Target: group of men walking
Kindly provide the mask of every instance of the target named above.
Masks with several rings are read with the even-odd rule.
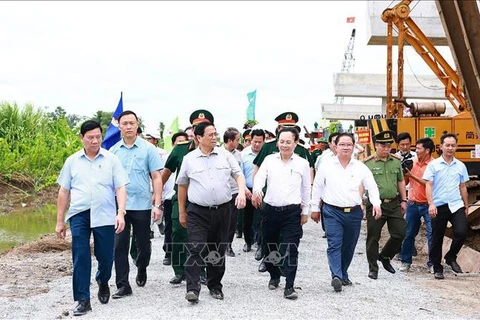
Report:
[[[192,303],[198,302],[202,284],[207,286],[212,298],[224,299],[222,280],[225,272],[225,254],[234,255],[231,245],[236,229],[238,209],[244,209],[243,230],[245,241],[244,252],[250,252],[254,243],[258,246],[256,257],[270,276],[267,289],[274,290],[279,287],[281,274],[286,277],[284,298],[295,300],[299,296],[294,288],[300,241],[303,235],[302,225],[308,221],[310,210],[312,221],[322,222],[328,244],[327,255],[332,277],[331,284],[335,292],[342,291],[343,286],[353,285],[348,272],[359,236],[364,213],[367,221],[367,256],[370,279],[378,279],[378,260],[388,272],[396,273],[390,261],[400,251],[402,270],[407,271],[412,261],[415,235],[419,232],[420,217],[428,224],[430,260],[436,279],[444,279],[441,262],[443,237],[448,220],[453,224],[454,241],[445,259],[455,272],[462,272],[456,257],[466,237],[466,210],[468,206],[465,182],[469,180],[464,164],[454,158],[457,140],[455,133],[442,136],[440,147],[443,155],[432,161],[434,145],[429,137],[416,141],[416,156],[411,167],[402,167],[402,153],[398,156],[391,153],[395,135],[393,131],[384,131],[374,137],[376,153],[361,162],[354,155],[356,142],[352,134],[344,133],[331,135],[330,150],[320,155],[316,162],[305,147],[299,145],[298,116],[292,112],[283,113],[275,119],[278,123],[274,138],[265,142],[266,130],[252,128],[248,136],[250,145],[241,152],[237,150],[241,133],[236,128],[228,128],[223,137],[224,145],[219,147],[213,115],[206,110],[197,110],[190,115],[191,126],[171,140],[175,146],[170,154],[162,159],[154,145],[137,136],[138,118],[133,111],[123,111],[118,120],[123,138],[108,151],[101,148],[102,128],[96,121],[87,121],[81,125],[81,138],[84,148],[68,158],[58,178],[59,189],[56,233],[60,237],[65,238],[65,223],[69,221],[72,234],[73,280],[74,300],[78,302],[73,315],[81,315],[91,310],[89,285],[91,272],[90,235],[94,235],[95,255],[99,263],[96,278],[99,285],[98,298],[101,303],[108,303],[110,296],[108,282],[115,261],[117,291],[111,297],[117,299],[133,294],[129,279],[130,265],[128,259],[131,229],[135,237],[137,274],[136,285],[145,287],[151,252],[150,225],[164,213],[166,224],[164,265],[172,265],[174,276],[170,282],[177,285],[186,280],[186,300]],[[379,252],[379,244],[382,228],[387,223],[390,237]],[[164,188],[170,180],[171,188],[166,199]],[[70,207],[65,218],[69,196]],[[409,188],[407,198],[406,179]]]

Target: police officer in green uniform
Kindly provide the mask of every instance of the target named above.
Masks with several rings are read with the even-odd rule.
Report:
[[[277,139],[275,138],[266,141],[263,145],[257,156],[255,158],[253,162],[254,166],[253,175],[254,176],[263,162],[266,156],[274,153],[278,153],[279,151],[277,144]],[[297,114],[293,112],[284,112],[276,117],[274,121],[277,121],[278,125],[275,131],[275,135],[277,136],[280,129],[285,126],[295,127],[299,133],[302,128],[296,125],[299,119]],[[313,184],[314,168],[314,163],[310,154],[308,150],[304,147],[298,144],[297,144],[294,150],[294,153],[305,159],[309,162],[311,174],[311,179]],[[255,256],[258,260],[262,259],[263,253],[267,251],[262,248],[263,243],[259,243],[259,248]],[[263,261],[262,261],[259,267],[259,272],[266,272],[266,267]]]
[[[374,136],[376,153],[364,160],[365,164],[372,172],[380,193],[382,215],[377,221],[372,214],[372,205],[368,201],[366,206],[367,226],[367,239],[366,243],[367,257],[369,265],[369,272],[368,276],[372,279],[377,279],[378,275],[378,267],[377,260],[381,262],[384,268],[391,273],[396,273],[389,261],[397,254],[405,235],[405,231],[406,223],[403,214],[405,212],[407,199],[406,198],[405,182],[400,160],[396,155],[390,153],[395,134],[393,131],[387,131],[383,131]],[[379,243],[382,229],[386,222],[391,236],[384,246],[381,252],[379,252]]]
[[[188,241],[187,229],[182,226],[179,221],[179,210],[177,194],[175,194],[172,198],[172,265],[175,275],[170,281],[171,284],[179,284],[185,279],[184,272],[184,265],[187,258],[187,249],[186,245]],[[168,158],[164,166],[164,170],[162,172],[162,181],[166,182],[172,173],[179,173],[184,156],[195,149],[197,148],[198,142],[194,140],[190,140],[176,145],[173,149]],[[190,122],[193,127],[200,123],[205,122],[213,123],[214,117],[209,111],[200,109],[193,112],[190,117]],[[203,268],[201,275],[201,280],[202,284],[206,284],[205,272]],[[174,188],[177,193],[177,185],[175,184]],[[193,135],[193,129],[191,129]]]

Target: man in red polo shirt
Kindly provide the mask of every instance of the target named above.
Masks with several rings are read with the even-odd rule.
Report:
[[[428,204],[426,194],[426,181],[422,179],[425,170],[429,162],[433,161],[432,153],[435,149],[434,142],[429,138],[421,138],[416,143],[416,151],[417,157],[413,161],[413,166],[411,171],[406,170],[405,177],[409,177],[409,186],[408,201],[406,211],[406,235],[403,241],[400,255],[402,263],[399,271],[408,271],[411,265],[415,242],[415,238],[419,231],[421,223],[421,218],[423,217],[427,233],[428,247],[430,252],[432,232],[431,223],[431,218],[428,212]],[[427,266],[432,270],[432,264],[429,260]]]

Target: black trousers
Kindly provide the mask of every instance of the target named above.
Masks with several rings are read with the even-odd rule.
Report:
[[[246,201],[246,205],[244,209],[243,230],[245,242],[246,244],[251,246],[253,243],[253,222],[255,209],[251,201],[247,199]]]
[[[211,209],[190,203],[187,208],[187,229],[189,242],[188,245],[188,257],[185,263],[185,274],[187,285],[187,291],[201,292],[199,283],[202,266],[206,266],[207,274],[207,285],[210,290],[215,289],[222,289],[221,281],[225,272],[225,253],[228,242],[228,238],[231,214],[230,201],[223,204],[216,209]]]
[[[173,204],[172,200],[164,200],[164,209],[163,213],[164,217],[165,227],[164,242],[163,249],[166,254],[166,256],[170,256],[172,251],[172,214]]]
[[[263,214],[264,218],[262,223],[264,246],[266,249],[265,258],[265,262],[267,270],[270,274],[271,279],[279,279],[281,275],[281,266],[285,267],[286,281],[285,288],[293,288],[296,275],[298,258],[298,248],[300,240],[302,236],[301,215],[301,210],[300,205],[294,206],[287,210],[280,210],[279,207],[273,207],[266,204],[263,210]]]
[[[135,236],[135,241],[137,248],[137,255],[136,264],[139,269],[146,269],[149,264],[151,254],[150,231],[151,209],[146,210],[127,210],[125,217],[125,229],[120,233],[115,235],[115,241],[114,250],[115,260],[116,282],[117,288],[125,287],[129,287],[129,264],[128,257],[130,241],[130,231],[133,226],[133,232]]]
[[[464,243],[467,236],[468,227],[465,212],[464,206],[452,214],[447,204],[441,206],[437,207],[437,216],[431,220],[432,232],[431,250],[429,256],[434,268],[434,272],[443,272],[443,267],[441,263],[443,241],[446,228],[448,221],[452,224],[453,237],[450,249],[445,255],[446,262],[456,261],[457,255]]]
[[[233,241],[237,227],[238,211],[238,209],[235,204],[236,199],[238,195],[239,194],[233,194],[230,203],[230,213],[231,217],[230,220],[230,224],[228,234],[228,243],[231,245]]]

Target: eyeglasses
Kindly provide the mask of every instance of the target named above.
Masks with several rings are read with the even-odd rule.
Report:
[[[353,147],[353,144],[351,143],[339,143],[338,146],[342,148],[345,148],[343,147],[349,148]]]
[[[216,131],[215,133],[207,134],[202,135],[205,137],[205,136],[209,138],[216,138],[218,137],[218,133]]]

